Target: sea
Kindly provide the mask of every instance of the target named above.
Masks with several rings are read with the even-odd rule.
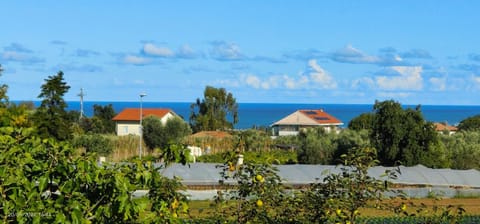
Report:
[[[321,109],[343,122],[343,127],[347,127],[350,120],[358,116],[363,113],[373,112],[373,104],[306,104],[284,103],[238,103],[238,109],[239,121],[235,126],[236,129],[247,129],[257,127],[267,127],[286,116],[300,109]],[[469,117],[480,114],[480,105],[421,105],[421,110],[423,115],[426,120],[434,122],[445,122],[451,125],[458,125],[459,122]],[[183,117],[187,122],[190,116],[190,107],[192,103],[184,102],[142,102],[142,108],[168,108]],[[93,116],[93,107],[95,104],[105,106],[111,104],[117,114],[125,108],[140,108],[140,102],[126,102],[86,101],[84,104],[84,114],[88,117]],[[68,106],[66,110],[80,110],[80,101],[67,101]],[[414,108],[418,105],[403,105],[404,108]],[[40,102],[35,101],[34,104],[39,106]]]

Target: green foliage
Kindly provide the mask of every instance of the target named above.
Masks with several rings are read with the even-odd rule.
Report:
[[[458,126],[459,131],[479,131],[480,129],[480,115],[474,115],[476,116],[469,117],[461,121]]]
[[[153,149],[158,148],[163,149],[167,147],[171,144],[181,144],[184,137],[191,134],[191,130],[188,124],[180,118],[176,117],[169,119],[163,124],[159,118],[152,116],[148,116],[143,119],[143,137],[144,141],[148,148]]]
[[[453,169],[480,169],[480,132],[470,131],[462,131],[450,136],[448,135],[441,135],[440,137],[441,141],[448,151],[446,151],[450,153],[446,154],[446,155],[451,162],[449,166]]]
[[[106,156],[111,153],[113,149],[113,145],[110,141],[110,139],[102,135],[86,134],[88,135],[83,135],[75,136],[73,140],[72,146],[76,148],[84,148],[87,153],[97,153],[100,155]]]
[[[359,209],[367,206],[369,201],[378,203],[384,199],[387,192],[391,192],[388,181],[396,177],[397,172],[388,170],[384,174],[385,176],[383,180],[373,178],[368,175],[368,169],[373,166],[377,165],[376,154],[376,150],[369,148],[361,148],[347,155],[342,155],[344,162],[339,172],[328,174],[321,182],[312,184],[310,188],[306,190],[304,200],[308,210],[312,211],[305,214],[308,221],[312,223],[354,223],[360,214]],[[394,196],[400,193],[394,192]]]
[[[232,129],[235,124],[238,123],[238,106],[235,99],[232,94],[227,92],[224,88],[218,88],[207,86],[204,91],[204,97],[201,101],[198,97],[195,103],[191,104],[190,124],[194,132],[202,131],[206,131],[227,130]]]
[[[270,136],[264,131],[252,129],[248,129],[239,132],[234,136],[238,137],[238,143],[236,148],[241,150],[242,151],[264,151],[265,149],[269,149],[272,141],[271,140]]]
[[[5,107],[8,102],[8,95],[7,97],[8,86],[5,84],[1,84],[0,87],[0,107]],[[1,64],[0,65],[0,77],[2,73],[3,72],[3,68]]]
[[[273,150],[270,151],[259,151],[261,152],[249,151],[243,152],[244,160],[249,161],[255,164],[273,164],[277,165],[292,164],[297,164],[297,153],[293,151]],[[232,152],[222,152],[224,153],[209,154],[198,157],[196,159],[197,162],[214,163],[223,163],[225,156]]]
[[[297,156],[299,163],[308,164],[330,164],[333,158],[335,147],[333,140],[333,133],[326,133],[323,128],[315,128],[311,129],[308,129],[299,133],[298,137],[300,142],[300,146],[297,151]]]
[[[68,140],[72,138],[71,122],[69,122],[68,115],[65,109],[67,105],[63,98],[64,95],[70,88],[64,80],[62,71],[53,76],[49,76],[41,87],[41,92],[38,97],[43,99],[41,104],[34,115],[34,121],[41,137],[46,138],[52,137],[58,140]]]
[[[384,175],[377,179],[368,175],[369,168],[378,165],[376,149],[366,147],[353,150],[347,155],[342,155],[343,165],[338,167],[330,173],[323,173],[324,178],[302,190],[292,190],[287,187],[278,176],[276,168],[266,164],[255,164],[247,161],[242,164],[237,162],[240,155],[233,153],[225,154],[225,164],[219,165],[221,178],[220,183],[222,187],[218,192],[213,205],[214,210],[209,219],[210,223],[390,223],[409,222],[420,223],[454,223],[466,220],[464,216],[465,210],[461,207],[450,206],[442,207],[434,205],[430,211],[424,204],[417,205],[408,200],[403,192],[393,189],[390,181],[396,178],[400,171],[399,169],[385,170]],[[395,213],[395,218],[370,218],[362,217],[361,211],[367,208],[372,208]]]
[[[111,104],[104,106],[98,105],[96,104],[93,106],[94,110],[93,118],[97,120],[98,119],[97,123],[99,123],[98,127],[96,128],[94,133],[112,134],[115,133],[115,123],[112,119],[116,116],[116,114],[113,108],[113,105]]]
[[[183,188],[177,179],[170,180],[160,175],[160,167],[154,167],[151,163],[135,160],[129,163],[108,164],[98,165],[96,154],[88,153],[79,157],[75,157],[73,148],[65,140],[60,142],[52,138],[40,138],[34,128],[29,125],[27,110],[24,106],[11,106],[4,110],[0,110],[3,114],[0,130],[0,220],[5,223],[134,223],[138,222],[163,223],[167,222],[172,223],[179,222],[179,215],[184,214],[188,209],[185,196],[176,191]],[[148,200],[135,200],[132,195],[136,190],[160,188],[148,193]],[[176,158],[177,154],[171,154],[163,157],[168,165],[169,160],[183,160]],[[156,205],[166,205],[161,209]]]
[[[370,147],[369,135],[368,131],[364,129],[357,131],[348,129],[344,130],[337,135],[336,135],[334,140],[336,147],[333,157],[333,164],[343,163],[342,155],[355,153],[354,151],[362,148],[366,148]]]
[[[287,211],[290,207],[287,202],[290,198],[283,189],[280,178],[276,173],[276,169],[267,164],[256,165],[251,163],[236,164],[236,157],[231,154],[223,165],[219,166],[221,178],[220,183],[227,190],[219,191],[215,199],[215,218],[218,222],[241,223],[286,223],[284,217],[289,214],[292,218],[294,213],[288,213]]]
[[[389,99],[389,101],[375,102],[374,108],[375,112],[373,124],[373,128],[371,132],[371,141],[373,145],[378,151],[379,159],[382,165],[391,166],[400,163],[407,166],[425,163],[424,159],[428,159],[429,152],[435,151],[434,147],[438,145],[438,139],[432,123],[425,121],[420,110],[420,106],[414,109],[403,109],[399,103]]]
[[[348,125],[348,129],[360,131],[358,130],[372,130],[373,128],[373,123],[375,115],[372,113],[363,113],[356,117],[351,120],[350,121]]]

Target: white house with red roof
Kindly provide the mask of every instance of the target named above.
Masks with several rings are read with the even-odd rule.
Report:
[[[458,130],[458,128],[454,126],[451,126],[445,123],[434,123],[435,130],[439,133],[442,134],[446,134],[451,135],[455,134]]]
[[[344,124],[340,120],[327,113],[321,109],[317,110],[298,110],[291,114],[285,117],[271,125],[273,129],[273,135],[276,136],[297,135],[300,131],[307,128],[318,127],[323,127],[327,133],[328,132],[337,131],[339,127]]]
[[[118,136],[129,135],[131,134],[136,135],[140,135],[140,108],[126,108],[118,114],[112,119],[116,124],[116,132]],[[142,111],[142,119],[148,116],[153,116],[157,117],[164,123],[169,119],[175,117],[175,116],[180,117],[176,113],[169,109],[165,109],[143,108]]]

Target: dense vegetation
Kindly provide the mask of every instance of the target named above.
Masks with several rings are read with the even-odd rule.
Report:
[[[184,144],[185,138],[192,131],[186,123],[175,120],[162,124],[153,118],[146,118],[145,128],[150,130],[144,137],[150,149],[159,148],[153,159],[163,161],[162,167],[154,166],[150,161],[131,159],[126,163],[97,163],[98,155],[107,155],[115,152],[117,143],[111,138],[112,126],[111,119],[115,114],[111,105],[94,107],[95,112],[93,118],[84,118],[65,111],[66,105],[63,97],[70,87],[63,79],[63,71],[49,77],[41,87],[42,104],[36,109],[30,105],[10,103],[7,95],[8,85],[0,85],[0,220],[5,223],[149,223],[213,222],[248,223],[354,223],[360,220],[359,209],[374,204],[375,208],[388,210],[398,215],[414,216],[423,210],[407,211],[407,200],[401,192],[392,191],[389,180],[396,177],[397,171],[391,170],[386,173],[387,180],[378,180],[367,175],[368,168],[375,165],[410,164],[422,163],[431,167],[480,168],[480,137],[478,132],[466,130],[452,136],[441,135],[431,130],[431,124],[423,119],[420,108],[404,110],[396,101],[377,102],[371,115],[364,116],[356,127],[337,134],[327,133],[321,128],[307,130],[299,135],[271,139],[265,130],[248,130],[232,132],[231,144],[220,155],[201,158],[205,161],[219,162],[221,191],[212,203],[215,212],[205,220],[197,220],[189,215],[187,195],[181,194],[183,187],[178,179],[170,179],[161,175],[161,170],[173,162],[186,164],[189,156]],[[216,110],[202,109],[194,117],[195,130],[229,129],[237,121],[236,104],[232,95],[223,89],[207,88],[204,101],[196,100],[200,108],[221,108],[220,112]],[[284,185],[271,164],[296,163],[344,164],[341,173],[326,175],[324,179],[305,189],[291,192],[292,186]],[[448,207],[439,212],[429,213],[428,222],[458,221],[464,211],[460,208]],[[217,114],[226,118],[216,126],[210,126],[212,117],[195,120],[209,114]],[[384,199],[393,196],[406,200],[396,204],[382,203]],[[138,190],[147,190],[147,196],[141,199],[134,199],[134,192]],[[238,164],[238,153],[244,153],[245,164]],[[218,106],[217,97],[210,98],[210,91],[222,99]],[[230,112],[234,120],[230,123],[226,117]],[[231,186],[227,180],[234,180],[235,185]]]

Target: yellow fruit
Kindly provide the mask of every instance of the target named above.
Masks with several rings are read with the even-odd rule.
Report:
[[[263,201],[260,199],[258,199],[256,203],[256,204],[258,207],[262,207],[263,205]]]
[[[341,209],[336,209],[336,214],[339,215],[343,212],[342,211]]]
[[[401,209],[403,211],[405,211],[407,209],[407,205],[406,204],[402,204]]]
[[[357,211],[356,209],[354,212],[354,215],[358,215],[359,213],[358,209]]]
[[[174,200],[171,205],[172,209],[174,209],[178,208],[179,203],[177,199],[174,199]]]
[[[257,174],[255,178],[255,180],[260,182],[264,182],[264,179],[262,175],[258,174]]]
[[[176,212],[175,211],[172,215],[172,217],[177,218],[178,216]]]

